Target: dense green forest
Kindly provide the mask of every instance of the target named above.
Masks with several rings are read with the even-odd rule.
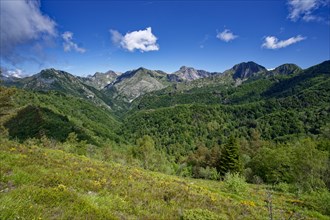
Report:
[[[232,146],[234,142],[238,149],[237,153],[243,159],[241,173],[244,169],[249,172],[247,178],[260,177],[259,172],[252,164],[254,157],[258,158],[265,149],[280,149],[285,145],[288,149],[286,154],[290,154],[290,148],[295,149],[303,143],[310,143],[318,151],[329,154],[330,96],[330,69],[329,62],[326,62],[290,76],[273,76],[255,77],[243,82],[240,86],[218,89],[215,85],[185,90],[181,89],[176,95],[174,86],[171,92],[168,88],[163,91],[158,91],[142,97],[137,104],[133,105],[133,109],[124,121],[120,134],[131,138],[131,142],[144,135],[150,135],[155,142],[158,149],[165,152],[171,160],[188,166],[186,172],[195,177],[202,177],[199,170],[204,170],[208,167],[215,168],[221,173],[221,165],[227,146]],[[278,179],[271,180],[263,176],[262,180],[269,183],[282,182],[288,174],[284,172]],[[206,157],[204,161],[194,162],[195,153],[200,158]],[[324,180],[325,184],[329,185],[328,180]],[[292,166],[288,165],[288,173]],[[215,157],[208,160],[207,157]]]
[[[304,70],[295,68],[288,74],[274,74],[266,71],[238,81],[229,72],[189,82],[171,82],[164,88],[141,95],[132,102],[122,101],[122,105],[115,108],[104,104],[112,102],[103,90],[97,90],[97,99],[90,99],[75,93],[67,93],[64,88],[41,90],[26,88],[20,84],[19,88],[0,87],[1,174],[0,183],[1,218],[8,219],[20,217],[27,218],[57,218],[70,218],[77,213],[91,213],[88,218],[131,218],[136,215],[143,218],[222,219],[236,219],[240,216],[249,219],[265,219],[272,213],[276,218],[312,218],[328,219],[330,199],[330,60]],[[24,203],[15,206],[21,193]],[[79,82],[79,88],[94,89]],[[71,208],[65,207],[71,201],[75,201]],[[66,88],[78,88],[65,83]],[[269,208],[273,202],[275,206],[274,211]],[[31,212],[24,211],[31,206]],[[69,77],[72,84],[76,80]],[[181,203],[179,210],[174,209]],[[140,79],[144,74],[139,72]]]

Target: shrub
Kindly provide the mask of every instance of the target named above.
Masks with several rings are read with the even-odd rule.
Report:
[[[329,190],[325,189],[321,189],[319,190],[310,192],[302,195],[302,198],[306,203],[307,204],[314,209],[319,212],[326,215],[330,215],[330,205],[329,207],[330,201],[330,194]]]
[[[218,180],[220,178],[220,174],[217,172],[216,168],[210,168],[208,165],[206,168],[200,167],[199,170],[199,177],[201,177],[205,179]]]
[[[303,199],[313,207],[319,212],[326,215],[330,215],[330,192],[326,189],[319,189],[321,190],[314,191],[303,196]]]
[[[243,177],[238,173],[227,173],[225,176],[224,181],[224,185],[226,189],[230,192],[237,194],[243,194],[247,191],[248,185],[246,182],[244,177]]]
[[[290,191],[292,188],[292,186],[289,186],[291,185],[284,182],[279,182],[281,183],[278,183],[275,187],[276,190],[282,192],[286,193],[290,192]]]

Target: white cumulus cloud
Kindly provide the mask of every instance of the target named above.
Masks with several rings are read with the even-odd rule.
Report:
[[[292,37],[286,40],[282,40],[280,41],[274,36],[269,36],[265,37],[264,42],[262,45],[263,48],[270,49],[278,49],[286,47],[292,44],[294,44],[298,42],[306,39],[306,37],[303,37],[299,35],[295,37]]]
[[[135,50],[139,50],[142,52],[153,51],[157,51],[159,50],[159,46],[157,43],[157,38],[152,32],[152,31],[151,27],[149,27],[144,30],[140,30],[126,33],[127,34],[123,35],[116,30],[110,30],[111,38],[113,43],[131,52],[134,52]]]
[[[21,55],[19,54],[15,54],[15,50],[17,46],[27,44],[35,40],[40,40],[44,38],[56,36],[56,23],[46,15],[42,14],[40,10],[40,5],[39,1],[19,0],[4,0],[6,1],[0,0],[0,29],[1,35],[0,42],[0,46],[1,58],[14,62],[12,59]]]
[[[219,33],[218,33],[216,37],[221,40],[227,42],[231,41],[237,38],[239,36],[232,34],[234,33],[229,30],[230,29],[225,29],[223,32]]]
[[[73,41],[73,33],[71,32],[67,31],[62,34],[62,37],[64,41],[63,43],[63,47],[65,52],[69,52],[69,51],[73,50],[80,53],[83,53],[87,50],[85,49],[80,47],[75,43]]]
[[[293,21],[298,21],[296,20],[302,19],[307,22],[310,21],[321,21],[324,19],[323,18],[319,16],[314,14],[315,11],[321,7],[328,5],[329,5],[330,1],[328,0],[288,0],[289,9],[289,13],[288,18]]]

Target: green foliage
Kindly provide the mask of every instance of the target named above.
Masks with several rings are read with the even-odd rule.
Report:
[[[227,172],[224,178],[224,185],[227,190],[232,193],[239,194],[244,194],[246,193],[248,188],[248,184],[246,182],[244,177],[243,177],[238,173],[233,173]]]
[[[288,193],[288,192],[292,191],[292,186],[290,184],[282,182],[281,182],[277,184],[276,184],[275,188],[276,190],[284,193]]]
[[[321,190],[313,191],[308,194],[304,194],[303,196],[304,200],[306,200],[308,204],[321,213],[330,216],[330,205],[329,207],[330,201],[330,194],[329,190],[323,189],[319,189]]]
[[[255,175],[260,176],[266,183],[286,183],[295,184],[298,189],[305,191],[309,191],[325,187],[325,179],[328,175],[328,152],[323,151],[316,149],[316,143],[308,139],[292,144],[288,144],[273,148],[263,147],[251,161],[249,165],[253,170]]]
[[[179,84],[141,97],[133,103],[133,110],[124,122],[123,130],[126,136],[130,137],[134,140],[144,135],[152,136],[157,146],[166,147],[168,152],[178,157],[186,152],[197,148],[197,143],[202,142],[209,148],[216,143],[226,143],[231,133],[248,140],[252,138],[249,133],[251,128],[257,130],[261,135],[261,139],[274,141],[286,142],[301,136],[320,135],[321,129],[330,123],[329,111],[330,93],[329,61],[328,61],[303,71],[299,71],[289,76],[262,76],[251,78],[240,85],[236,86],[229,82],[222,84],[218,81],[214,83],[215,78],[199,80],[186,84]],[[173,147],[177,152],[171,152]]]
[[[301,73],[294,76],[290,78],[285,78],[278,83],[269,88],[265,95],[275,97],[273,96],[281,97],[290,96],[295,94],[299,94],[299,95],[303,94],[307,92],[313,92],[317,88],[318,92],[323,92],[323,90],[329,91],[329,87],[327,87],[329,84],[330,65],[330,61],[326,61],[322,63],[314,66],[307,69]],[[322,97],[317,97],[320,98]]]
[[[20,90],[19,89],[14,98],[12,111],[21,112],[15,118],[21,120],[22,118],[26,122],[24,126],[25,132],[30,132],[31,135],[24,135],[29,137],[40,137],[39,133],[45,133],[50,137],[54,138],[59,141],[64,141],[70,132],[75,132],[80,140],[85,140],[89,143],[98,145],[102,145],[107,138],[117,142],[123,142],[125,141],[115,134],[115,131],[119,125],[119,122],[115,119],[110,110],[99,106],[96,106],[92,103],[79,98],[66,95],[62,93],[53,91],[47,92],[31,92]],[[20,109],[30,108],[34,106],[34,113],[26,111]],[[29,131],[27,126],[33,126],[35,136]],[[37,117],[41,119],[40,121],[33,122],[33,117]],[[47,130],[52,132],[43,132],[42,129]],[[15,127],[16,122],[10,124]],[[57,129],[61,127],[64,129]]]
[[[13,105],[12,98],[15,93],[16,93],[16,89],[8,88],[7,88],[0,86],[0,137],[2,136],[6,136],[7,134],[6,130],[3,125],[4,122],[7,116],[9,115]]]
[[[209,149],[204,146],[200,146],[199,148],[188,156],[187,161],[188,165],[192,167],[192,176],[196,178],[202,178],[211,179],[215,180],[220,178],[218,170],[216,168],[220,159],[220,148],[216,147]]]
[[[46,136],[60,141],[64,141],[70,132],[74,132],[74,124],[70,123],[67,117],[57,114],[52,111],[48,109],[30,105],[18,111],[16,115],[6,122],[4,125],[8,130],[10,138],[18,138],[21,142],[29,138],[41,138],[42,136]],[[80,136],[87,138],[81,131]]]
[[[198,173],[199,173],[199,177],[201,178],[213,180],[218,180],[220,177],[220,175],[215,167],[211,167],[211,169],[208,165],[206,168],[200,167]]]
[[[16,89],[11,88],[7,88],[0,86],[0,117],[2,117],[7,114],[8,114],[8,110],[10,110],[13,104],[12,101],[12,96],[16,93]]]
[[[66,140],[63,145],[66,152],[74,153],[79,155],[92,156],[87,154],[90,153],[87,151],[92,151],[93,145],[89,144],[88,145],[86,141],[79,141],[78,135],[76,133],[73,132],[69,133]]]
[[[242,166],[240,154],[238,144],[235,138],[231,136],[229,142],[224,148],[220,158],[219,167],[220,174],[224,176],[225,174],[230,173],[241,173],[242,171]]]
[[[106,103],[109,99],[102,93],[95,89],[94,87],[86,85],[77,77],[74,76],[69,73],[60,70],[56,70],[51,68],[52,69],[43,69],[40,73],[27,77],[20,79],[16,79],[12,81],[4,82],[9,86],[15,86],[19,88],[23,88],[32,91],[38,91],[42,92],[55,91],[71,96],[78,97],[85,100],[93,103],[99,106],[107,107]]]
[[[273,194],[274,218],[278,219],[299,217],[327,219],[322,214],[329,215],[329,205],[330,167],[330,76],[329,61],[303,71],[294,71],[288,75],[257,75],[242,82],[234,80],[228,75],[199,80],[189,83],[179,83],[156,92],[149,93],[136,99],[131,105],[128,101],[136,94],[122,94],[126,85],[122,84],[116,89],[105,92],[82,84],[70,85],[76,79],[64,72],[61,79],[44,90],[54,89],[67,92],[37,92],[0,88],[0,126],[6,126],[10,138],[21,140],[23,144],[7,140],[1,136],[0,145],[1,172],[0,181],[1,201],[0,219],[20,218],[85,218],[94,219],[131,218],[171,219],[180,217],[190,219],[221,217],[226,218],[266,219],[269,213],[265,209],[264,196],[266,192],[263,185],[254,186],[248,185],[239,173],[243,173],[248,182],[274,184],[277,191]],[[179,178],[142,170],[136,167],[181,176],[217,180],[225,176],[224,182]],[[162,81],[166,75],[154,71],[149,77]],[[135,80],[141,80],[148,72],[142,69]],[[95,94],[96,98],[86,99],[86,90]],[[45,77],[55,77],[52,72],[45,71]],[[29,88],[39,81],[29,81]],[[105,102],[114,109],[109,109]]]
[[[318,105],[306,108],[296,107],[297,108],[286,107],[286,105],[295,105],[293,101],[282,99],[281,100],[269,99],[270,100],[240,105],[182,105],[166,108],[160,108],[152,110],[144,110],[131,114],[125,119],[119,135],[123,135],[132,141],[144,135],[150,135],[154,140],[157,148],[161,148],[166,149],[167,153],[174,156],[178,159],[182,156],[186,156],[188,152],[198,148],[199,143],[203,143],[208,148],[229,143],[229,135],[235,135],[248,141],[252,141],[254,133],[250,131],[257,131],[260,135],[259,142],[266,141],[286,142],[312,135],[321,135],[322,128],[329,124],[330,118],[328,113],[330,108],[320,101]]]
[[[141,160],[143,164],[143,168],[148,169],[149,169],[151,165],[150,164],[157,162],[153,160],[156,158],[154,156],[156,152],[154,145],[154,142],[150,136],[145,135],[137,140],[137,147],[133,152],[135,157]]]
[[[4,139],[0,139],[0,158],[1,162],[0,171],[0,219],[7,219],[107,219],[180,219],[236,219],[244,217],[246,219],[265,219],[269,216],[264,202],[265,188],[248,184],[245,193],[243,193],[242,180],[237,174],[231,174],[225,182],[181,178],[148,171],[135,167],[122,165],[112,162],[104,162],[55,149],[50,149],[31,142],[31,145],[22,144]],[[320,191],[316,194],[306,194],[298,201],[293,194],[273,194],[274,218],[290,218],[292,210],[296,210],[301,218],[311,219],[316,218],[324,219],[328,217],[321,214],[325,212],[327,208],[328,195]],[[69,142],[78,143],[74,134],[70,134]],[[296,206],[300,204],[305,206]]]
[[[292,159],[292,149],[283,146],[281,147],[273,148],[263,147],[256,155],[251,161],[249,165],[254,172],[254,174],[262,178],[262,180],[268,183],[292,182],[293,180],[291,163]]]
[[[293,167],[294,183],[296,184],[304,190],[310,191],[314,189],[319,189],[325,187],[325,183],[323,178],[329,175],[327,167],[328,165],[328,156],[329,158],[328,152],[321,151],[316,148],[316,143],[310,140],[311,139],[306,139],[306,140],[299,142],[294,146],[293,157]]]
[[[137,146],[133,148],[133,156],[143,163],[140,165],[145,169],[147,169],[155,171],[159,171],[165,173],[173,173],[173,168],[171,167],[171,163],[167,160],[167,156],[162,151],[158,150],[155,149],[155,145],[153,139],[149,136],[145,135],[137,140]]]

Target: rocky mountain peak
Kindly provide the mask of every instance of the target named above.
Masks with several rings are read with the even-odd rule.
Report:
[[[278,67],[271,71],[269,71],[273,74],[278,75],[276,74],[288,75],[296,73],[302,70],[300,67],[295,64],[285,64],[278,66]]]
[[[192,81],[198,79],[207,77],[212,75],[214,74],[203,70],[197,70],[191,67],[183,66],[181,66],[180,69],[172,74],[170,75],[175,75],[178,77],[171,77],[172,80],[176,79],[178,81]]]
[[[105,92],[114,99],[121,97],[124,102],[129,103],[138,97],[152,91],[159,90],[165,88],[169,83],[167,80],[167,74],[161,71],[155,71],[140,67],[138,69],[126,72],[117,77],[115,81],[105,87]]]
[[[267,70],[266,68],[254,62],[250,61],[248,62],[243,62],[234,66],[231,70],[233,71],[233,78],[235,79],[239,78],[240,79],[245,79],[255,75],[260,72],[266,72]]]
[[[188,68],[189,70],[189,67],[185,66],[181,66],[179,70],[182,71],[186,71]],[[192,69],[194,68],[190,68],[191,69]]]

